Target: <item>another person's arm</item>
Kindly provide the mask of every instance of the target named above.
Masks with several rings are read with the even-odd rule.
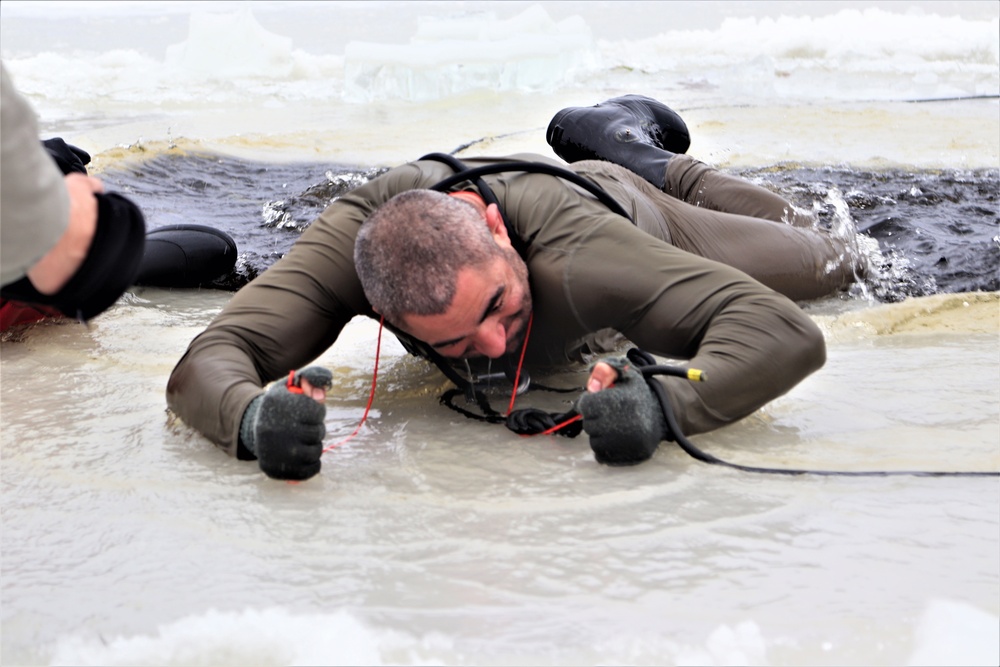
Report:
[[[39,142],[36,118],[28,103],[15,89],[5,68],[0,65],[0,173],[0,226],[2,230],[0,266],[0,284],[7,285],[27,275],[35,289],[44,294],[53,294],[59,291],[82,264],[96,230],[98,207],[94,194],[104,190],[99,180],[80,174],[63,175]]]
[[[57,293],[69,280],[81,266],[86,258],[97,227],[98,211],[98,204],[94,194],[104,192],[103,185],[98,179],[74,172],[63,177],[70,203],[66,230],[54,246],[37,262],[27,270],[26,275],[34,286],[40,293],[49,295]]]

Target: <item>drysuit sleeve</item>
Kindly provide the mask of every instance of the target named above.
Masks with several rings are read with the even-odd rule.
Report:
[[[615,328],[642,350],[673,359],[689,360],[689,366],[706,372],[707,382],[693,383],[679,377],[657,378],[665,386],[685,435],[708,431],[743,418],[789,390],[825,363],[825,343],[821,330],[795,303],[732,267],[688,253],[650,237],[633,226],[613,219],[593,225],[572,249],[566,261],[563,281],[573,314],[583,329]]]

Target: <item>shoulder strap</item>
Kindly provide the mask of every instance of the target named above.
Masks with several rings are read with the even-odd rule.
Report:
[[[442,192],[463,181],[468,180],[474,183],[487,205],[496,204],[501,216],[512,244],[514,248],[522,258],[526,256],[526,247],[524,241],[515,231],[503,208],[491,188],[481,177],[474,175],[467,175],[471,171],[463,162],[451,155],[440,153],[432,153],[419,158],[423,160],[432,160],[444,163],[453,169],[456,174],[430,187],[429,189]]]
[[[441,153],[431,153],[419,159],[424,160],[432,160],[444,163],[451,167],[456,173],[430,187],[429,189],[442,192],[464,181],[474,182],[486,204],[496,204],[499,210],[512,243],[519,254],[524,258],[526,249],[524,240],[518,235],[489,185],[483,180],[482,176],[493,174],[512,172],[541,173],[561,178],[578,186],[590,193],[613,212],[632,222],[631,218],[619,203],[604,190],[591,181],[565,168],[538,162],[529,162],[509,161],[470,168],[452,155]]]

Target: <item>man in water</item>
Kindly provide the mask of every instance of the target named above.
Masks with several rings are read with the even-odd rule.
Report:
[[[682,121],[656,114],[670,110],[651,99],[629,96],[591,107],[560,111],[549,126],[548,141],[568,160],[599,156],[632,166],[633,171],[605,160],[580,160],[561,175],[562,163],[535,155],[466,160],[471,168],[514,162],[497,174],[464,176],[453,186],[433,188],[455,172],[447,157],[425,158],[393,169],[330,204],[285,257],[240,292],[190,347],[173,371],[166,391],[169,408],[233,456],[257,460],[264,473],[279,479],[306,479],[320,471],[328,374],[314,368],[288,375],[318,357],[356,314],[382,319],[412,349],[432,357],[524,360],[525,367],[580,362],[613,349],[608,343],[616,333],[649,353],[686,360],[710,379],[697,384],[675,377],[654,379],[663,384],[684,435],[704,432],[741,419],[787,391],[826,362],[823,334],[793,301],[824,297],[851,284],[859,268],[845,243],[811,226],[812,219],[772,193],[717,171],[683,154],[688,145],[663,128],[672,123],[687,133]],[[578,406],[598,461],[629,465],[646,459],[669,434],[649,386],[619,359],[596,363]],[[262,385],[287,375],[290,379],[262,393]]]

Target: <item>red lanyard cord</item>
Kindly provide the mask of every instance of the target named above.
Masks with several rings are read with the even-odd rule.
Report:
[[[372,379],[368,401],[362,417],[354,431],[339,441],[328,446],[323,449],[323,454],[342,445],[354,438],[360,431],[367,419],[373,403],[377,385],[377,378],[380,356],[382,335],[384,328],[384,317],[380,321],[376,348],[375,361]],[[514,379],[514,386],[508,408],[507,415],[512,413],[517,396],[517,389],[519,385],[521,372],[533,322],[533,312],[529,317]],[[547,435],[555,432],[574,422],[583,418],[578,414],[537,434],[521,434],[524,438],[533,435]]]
[[[516,369],[512,393],[507,412],[505,416],[509,416],[513,409],[516,398],[519,385],[521,372],[528,342],[531,331],[533,319],[533,311],[529,316],[526,326],[526,329],[521,351]]]
[[[324,448],[323,454],[349,441],[357,435],[367,419],[374,400],[376,389],[382,334],[384,326],[384,318],[380,318],[380,323],[376,349],[375,362],[369,397],[365,410],[361,419],[357,426],[351,434],[339,441]]]
[[[509,417],[513,410],[517,395],[517,391],[520,384],[520,377],[533,322],[533,313],[531,313],[528,320],[521,352],[515,374],[513,389],[507,412],[505,416]],[[582,419],[582,415],[576,414],[568,419],[545,430],[537,433],[521,433],[521,437],[530,437],[536,435],[546,435],[551,434],[577,421]]]

